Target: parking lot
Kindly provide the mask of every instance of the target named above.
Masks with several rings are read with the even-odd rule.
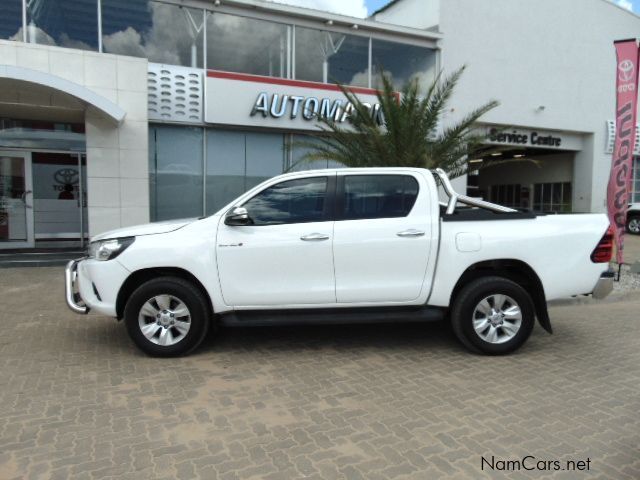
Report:
[[[461,348],[445,324],[306,328],[243,329],[221,331],[191,357],[165,360],[146,357],[133,348],[122,325],[107,317],[74,315],[64,306],[61,268],[0,270],[1,337],[0,349],[0,479],[91,479],[95,478],[160,479],[397,479],[477,478],[640,479],[640,295],[637,291],[597,304],[590,302],[555,306],[550,311],[556,333],[550,337],[537,326],[529,343],[516,355],[497,359],[472,355]],[[492,471],[482,459],[515,460],[530,456],[538,460],[589,461],[589,471]]]

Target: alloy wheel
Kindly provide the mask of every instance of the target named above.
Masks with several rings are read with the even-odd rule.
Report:
[[[506,295],[500,294],[493,294],[481,300],[475,307],[472,318],[473,322],[473,327],[477,335],[483,340],[489,343],[495,344],[499,344],[507,342],[515,337],[520,329],[522,322],[522,311],[520,307],[514,299]]]
[[[171,346],[176,344],[184,339],[188,333],[191,327],[191,315],[185,303],[178,298],[172,295],[165,294],[155,296],[144,303],[140,310],[138,317],[138,323],[140,330],[147,340],[157,345],[164,346]]]

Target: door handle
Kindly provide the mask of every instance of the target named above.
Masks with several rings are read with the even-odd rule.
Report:
[[[330,239],[329,235],[324,234],[320,233],[310,233],[312,234],[308,234],[301,237],[299,238],[303,241],[322,241]]]
[[[402,237],[420,237],[425,235],[425,232],[423,231],[418,230],[414,229],[410,229],[408,230],[402,231],[397,233],[397,236]]]

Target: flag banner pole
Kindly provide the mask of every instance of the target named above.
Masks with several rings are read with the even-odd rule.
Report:
[[[607,207],[609,219],[615,231],[616,247],[616,261],[620,265],[624,262],[624,237],[626,225],[626,212],[628,203],[632,170],[633,153],[635,145],[637,114],[639,68],[640,58],[640,51],[636,39],[614,41],[616,52],[616,134],[610,176],[607,191]]]

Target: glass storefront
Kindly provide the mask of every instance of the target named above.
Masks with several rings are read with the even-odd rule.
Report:
[[[281,133],[263,133],[162,125],[151,125],[149,136],[150,186],[151,217],[153,221],[209,215],[215,212],[241,194],[262,182],[286,170],[286,150],[284,144],[285,135]],[[203,151],[206,143],[206,159]],[[203,190],[206,194],[203,200]],[[206,182],[204,175],[206,168]]]
[[[572,211],[572,184],[568,182],[562,183],[539,183],[534,185],[533,210],[539,212],[567,213]]]
[[[369,78],[369,38],[332,32],[296,27],[295,32],[295,78],[297,79],[327,83],[339,83],[348,85],[368,87]]]
[[[313,145],[320,145],[321,143],[317,137],[310,135],[292,135],[290,149],[291,153],[290,168],[291,171],[299,171],[330,168],[337,168],[341,167],[341,164],[328,160],[306,160],[305,157],[312,149]]]
[[[27,120],[7,118],[0,118],[0,148],[44,149],[81,152],[85,151],[85,125],[56,122]]]
[[[146,58],[151,62],[202,68],[204,64],[203,56],[204,16],[203,10],[190,8],[145,0],[102,0],[102,40],[104,52]]]
[[[188,7],[176,2],[164,0],[2,0],[2,13],[0,17],[0,38],[57,46],[145,58],[154,63],[211,69],[284,78],[376,88],[380,83],[380,67],[392,77],[396,88],[400,89],[409,80],[417,78],[426,83],[435,78],[436,50],[420,46],[377,39],[366,33],[351,34],[307,27],[209,10],[203,1],[203,8]],[[23,6],[26,11],[26,22],[23,26]]]
[[[207,13],[207,68],[276,77],[287,77],[288,45],[287,47],[288,29],[286,25],[227,14],[217,13]]]
[[[149,133],[150,187],[151,219],[155,221],[170,219],[195,217],[202,216],[203,210],[203,129],[195,127],[177,127],[166,125],[151,125]]]
[[[5,39],[23,41],[22,30],[22,0],[2,0],[2,7],[0,17],[0,39]]]
[[[372,61],[373,69],[376,74],[373,79],[373,88],[381,88],[381,72],[390,77],[396,90],[400,90],[409,81],[417,80],[424,89],[435,79],[436,59],[436,54],[434,50],[418,46],[374,39],[372,43]]]
[[[26,2],[27,24],[27,42],[86,50],[98,50],[98,0],[30,0]]]

